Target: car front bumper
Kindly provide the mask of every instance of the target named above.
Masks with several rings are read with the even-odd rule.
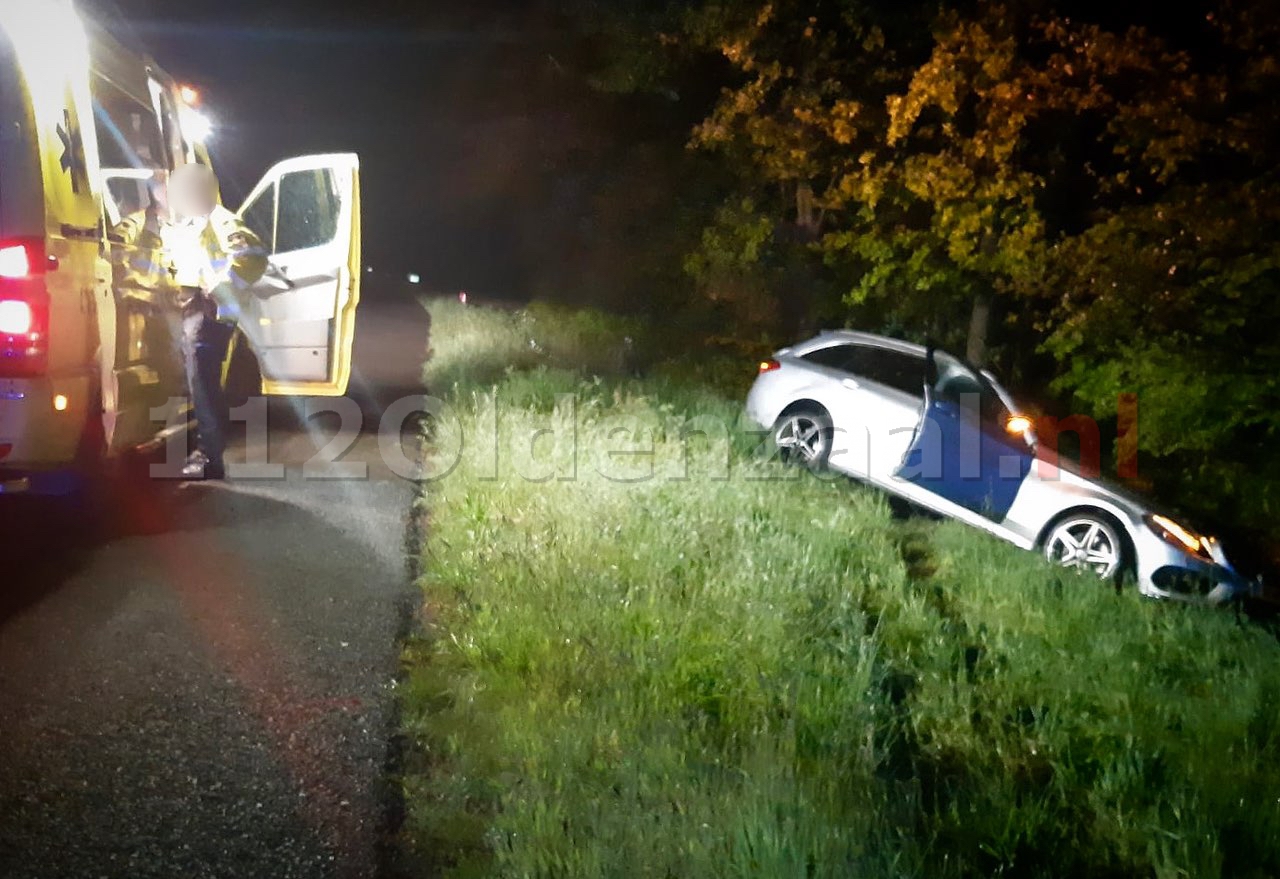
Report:
[[[1224,604],[1256,597],[1261,594],[1261,584],[1237,573],[1216,543],[1212,545],[1212,559],[1207,559],[1171,545],[1144,527],[1135,540],[1138,587],[1143,594],[1165,599],[1216,604]]]

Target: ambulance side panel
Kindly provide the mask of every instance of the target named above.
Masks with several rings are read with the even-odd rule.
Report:
[[[109,302],[109,273],[101,255],[100,203],[96,190],[97,166],[88,84],[88,47],[82,26],[68,3],[18,0],[6,4],[0,21],[4,90],[0,145],[0,235],[6,240],[24,236],[42,239],[47,259],[33,266],[26,277],[2,280],[9,287],[4,295],[27,299],[47,309],[46,366],[34,376],[0,377],[0,449],[9,448],[0,461],[0,470],[53,468],[73,463],[90,419],[101,419],[102,393],[100,377],[93,367],[102,341],[98,318],[99,302]]]
[[[30,133],[34,131],[35,125],[18,65],[17,55],[9,35],[0,29],[0,239],[41,236],[44,230],[43,213],[43,183],[38,145]]]

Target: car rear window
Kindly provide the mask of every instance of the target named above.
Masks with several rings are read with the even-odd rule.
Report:
[[[851,372],[892,389],[917,397],[922,397],[925,372],[924,358],[904,352],[872,346],[856,346],[856,353],[848,367]]]
[[[878,346],[853,343],[843,343],[820,348],[802,355],[802,359],[815,364],[851,374],[916,397],[922,397],[925,371],[924,358],[915,355]]]
[[[848,366],[854,356],[854,346],[850,344],[839,344],[810,351],[801,355],[802,359],[815,364],[833,369],[848,371]]]

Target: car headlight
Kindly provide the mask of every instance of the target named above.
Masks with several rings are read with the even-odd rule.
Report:
[[[1207,538],[1167,517],[1157,514],[1149,514],[1144,518],[1148,527],[1166,542],[1175,547],[1207,560],[1212,559],[1209,549],[1209,542]]]

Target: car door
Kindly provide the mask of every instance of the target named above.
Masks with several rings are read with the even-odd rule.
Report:
[[[338,396],[346,393],[349,381],[356,309],[359,301],[360,253],[359,160],[353,153],[297,157],[277,163],[252,190],[238,214],[261,239],[271,255],[267,272],[258,282],[239,292],[239,327],[257,356],[264,394]]]
[[[823,404],[831,416],[833,429],[832,446],[828,461],[829,466],[858,477],[867,477],[869,456],[865,420],[870,401],[859,377],[851,371],[852,364],[859,359],[859,345],[848,342],[836,342],[807,352],[799,356],[821,377],[816,385],[804,388],[803,393]]]
[[[915,353],[877,344],[860,344],[855,347],[855,353],[848,368],[860,385],[862,406],[860,431],[864,437],[867,475],[875,482],[886,483],[891,480],[913,439],[923,406],[924,358]]]
[[[931,350],[926,357],[925,404],[910,445],[895,476],[930,494],[943,508],[950,503],[997,523],[1005,518],[1035,459],[1033,447],[1025,435],[1009,433],[1008,420],[1011,414],[985,378],[955,357]]]

